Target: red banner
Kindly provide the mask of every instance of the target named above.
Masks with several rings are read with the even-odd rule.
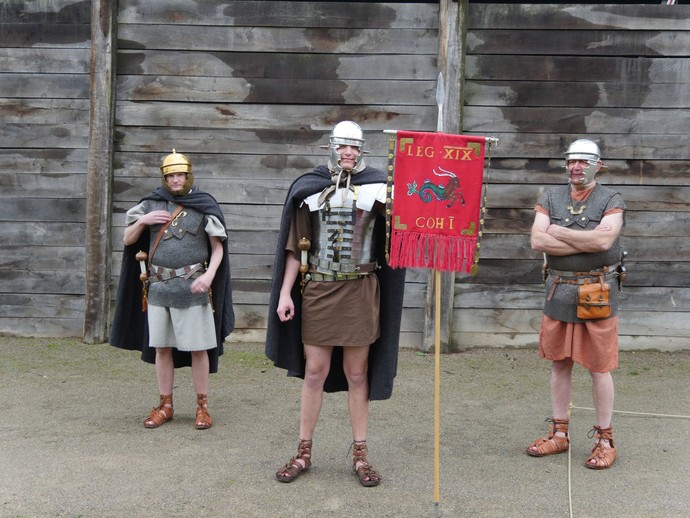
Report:
[[[394,171],[394,189],[390,251],[390,266],[395,267],[432,268],[444,271],[458,271],[471,272],[477,247],[477,239],[479,233],[484,164],[485,137],[435,133],[397,131]]]

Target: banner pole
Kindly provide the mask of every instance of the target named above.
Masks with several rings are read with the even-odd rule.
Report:
[[[440,340],[441,314],[440,310],[441,304],[441,292],[440,294],[441,273],[439,269],[435,269],[434,273],[435,293],[435,393],[434,416],[435,429],[434,432],[434,498],[436,514],[438,517],[440,500],[440,372],[440,351],[441,347]]]

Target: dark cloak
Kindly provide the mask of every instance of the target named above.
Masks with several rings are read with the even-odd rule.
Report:
[[[299,177],[291,186],[283,209],[272,276],[268,315],[267,334],[265,349],[266,356],[273,361],[276,366],[287,370],[289,376],[304,378],[305,363],[301,333],[301,307],[302,301],[299,278],[293,287],[291,295],[295,306],[294,318],[286,322],[281,322],[277,314],[277,308],[284,271],[287,241],[291,222],[295,209],[308,196],[321,191],[332,184],[330,172],[326,166],[319,166],[314,170]],[[368,366],[369,400],[382,400],[391,398],[394,380],[397,370],[400,326],[405,279],[405,269],[391,269],[385,261],[385,219],[381,216],[376,220],[375,230],[378,234],[376,255],[381,268],[376,271],[380,286],[380,337],[370,348]],[[324,386],[326,392],[348,391],[347,380],[343,371],[342,347],[334,347],[330,370]],[[351,184],[356,185],[387,182],[385,172],[367,167],[352,177]]]
[[[140,267],[134,256],[140,249],[148,253],[151,238],[150,231],[144,230],[136,243],[125,247],[123,256],[117,296],[109,343],[116,347],[129,350],[139,350],[143,361],[155,364],[155,348],[149,347],[148,321],[146,312],[142,312],[142,284],[139,278]],[[235,319],[232,300],[230,266],[229,264],[227,238],[221,242],[223,246],[223,257],[211,286],[217,347],[208,350],[210,373],[216,373],[218,368],[218,359],[223,353],[223,345],[225,338],[233,331]],[[217,202],[210,194],[194,189],[185,196],[174,196],[162,186],[139,201],[168,201],[193,209],[206,215],[214,215],[225,228],[224,216]],[[191,366],[191,353],[173,349],[174,368]]]

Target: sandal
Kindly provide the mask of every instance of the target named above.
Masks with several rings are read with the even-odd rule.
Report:
[[[599,470],[610,468],[617,458],[617,452],[614,444],[612,435],[613,431],[612,427],[604,428],[596,426],[589,432],[588,437],[590,438],[594,437],[597,441],[592,451],[590,457],[584,462],[587,468]],[[608,446],[603,442],[608,440]],[[590,463],[594,460],[594,464]]]
[[[144,426],[149,429],[156,428],[168,421],[172,420],[174,413],[172,401],[172,394],[168,395],[160,395],[160,404],[158,407],[154,407],[151,411],[148,418],[144,422]]]
[[[550,422],[547,435],[537,439],[528,447],[526,451],[530,456],[541,457],[561,453],[567,451],[569,447],[568,429],[569,423],[569,419],[556,419],[550,418],[545,421]],[[556,435],[557,432],[564,433],[565,436]]]
[[[276,472],[276,477],[279,482],[289,483],[296,479],[299,475],[308,470],[311,465],[311,456],[312,440],[300,440],[297,455],[289,460],[281,469]],[[301,459],[302,463],[299,462]]]
[[[362,486],[371,487],[379,485],[381,481],[381,476],[371,465],[368,461],[367,456],[367,448],[366,441],[353,441],[353,469],[356,473]]]
[[[207,394],[197,394],[197,407],[196,412],[195,425],[196,429],[206,429],[210,428],[213,424],[213,420],[210,415],[208,411],[208,399]]]

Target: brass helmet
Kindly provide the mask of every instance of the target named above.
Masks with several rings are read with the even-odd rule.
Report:
[[[172,194],[178,196],[183,196],[187,194],[191,191],[193,185],[194,177],[192,173],[192,166],[190,161],[185,155],[177,153],[173,147],[172,153],[164,157],[162,160],[160,168],[162,175],[161,180],[162,184]],[[182,190],[173,192],[167,183],[165,177],[169,174],[173,174],[174,173],[186,173],[186,180]]]

